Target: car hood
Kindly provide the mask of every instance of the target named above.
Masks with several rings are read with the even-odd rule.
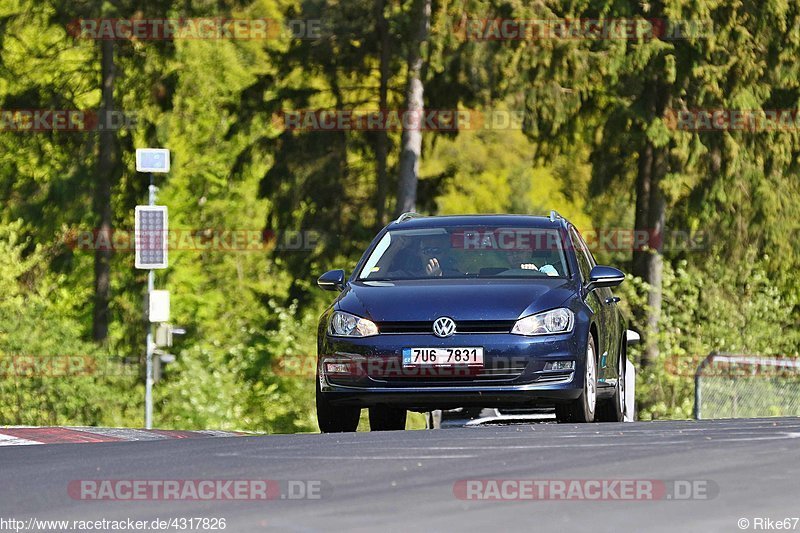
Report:
[[[448,316],[456,320],[514,320],[533,313],[554,308],[564,303],[577,289],[570,280],[559,278],[544,278],[534,280],[426,280],[383,282],[350,282],[337,303],[338,309],[379,322],[406,321],[432,321],[441,316]]]

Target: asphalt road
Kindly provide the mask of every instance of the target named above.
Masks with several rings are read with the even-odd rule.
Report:
[[[0,518],[87,520],[164,519],[183,517],[225,517],[227,531],[512,531],[705,531],[740,531],[739,518],[749,519],[748,531],[757,531],[757,518],[776,520],[800,516],[800,419],[761,419],[753,420],[572,425],[539,424],[419,431],[333,435],[297,435],[85,444],[0,447]],[[321,499],[253,501],[229,500],[199,501],[85,501],[68,492],[70,480],[255,479],[321,481]],[[672,480],[699,480],[697,499],[620,500],[565,500],[483,501],[459,499],[453,484],[468,479],[533,480],[649,480],[672,488]],[[493,495],[484,484],[476,494]]]

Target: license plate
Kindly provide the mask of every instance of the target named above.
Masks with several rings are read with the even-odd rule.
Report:
[[[403,367],[431,366],[483,366],[484,360],[483,347],[434,348],[409,348],[403,349]]]

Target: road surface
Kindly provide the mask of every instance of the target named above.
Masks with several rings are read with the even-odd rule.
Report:
[[[577,425],[529,424],[420,431],[326,435],[294,435],[0,447],[0,518],[80,520],[144,520],[199,517],[225,518],[226,531],[533,531],[566,533],[576,531],[756,531],[757,519],[776,520],[800,516],[800,418],[719,421],[675,421]],[[283,499],[244,501],[238,499],[98,501],[74,492],[75,484],[83,480],[201,480],[207,479],[312,482],[301,485],[320,499]],[[532,499],[527,495],[520,501],[463,499],[466,480],[649,480],[657,487],[674,487],[674,480],[700,484],[689,500],[668,499],[662,490],[654,499],[620,499],[619,495],[600,501],[592,499]],[[469,498],[497,496],[485,481],[478,491],[473,484]],[[741,530],[739,519],[747,519],[749,526]]]

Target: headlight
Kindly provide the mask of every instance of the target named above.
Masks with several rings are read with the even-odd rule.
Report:
[[[560,308],[532,315],[520,319],[514,324],[511,333],[525,336],[567,333],[572,331],[574,323],[574,314],[571,310],[564,308]]]
[[[340,311],[334,311],[330,318],[328,326],[328,334],[335,336],[352,337],[366,337],[378,334],[378,329],[375,323],[367,319]]]

